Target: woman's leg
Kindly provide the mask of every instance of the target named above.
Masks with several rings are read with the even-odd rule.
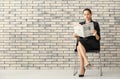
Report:
[[[82,44],[79,42],[78,43],[78,49],[80,52],[85,62],[85,65],[89,64],[89,62],[86,55],[86,51]]]
[[[84,73],[84,60],[80,52],[79,47],[77,47],[78,53],[80,60],[80,74],[83,75]]]

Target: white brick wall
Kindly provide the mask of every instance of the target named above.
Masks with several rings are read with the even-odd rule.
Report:
[[[104,67],[105,68],[115,68],[119,69],[120,67],[120,31],[120,0],[0,0],[0,69],[69,69],[73,68],[74,64],[74,53],[73,51],[75,47],[75,40],[72,36],[73,30],[72,26],[72,22],[78,22],[83,21],[82,9],[86,8],[90,8],[93,12],[93,18],[94,20],[99,22],[101,30],[101,38],[102,36],[101,43],[102,67],[103,65]],[[92,54],[88,54],[89,59],[92,64],[96,67],[98,66],[98,55]]]

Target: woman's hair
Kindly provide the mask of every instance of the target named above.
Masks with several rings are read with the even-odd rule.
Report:
[[[83,11],[84,14],[84,11],[89,11],[90,14],[92,14],[92,12],[89,8],[85,8]]]

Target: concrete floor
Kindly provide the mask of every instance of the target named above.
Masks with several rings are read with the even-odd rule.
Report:
[[[0,79],[81,79],[78,77],[78,73],[76,76],[73,76],[73,71],[71,70],[1,70],[0,73]],[[81,78],[84,79],[120,79],[120,71],[103,71],[103,76],[99,76],[99,71],[97,70],[92,71],[94,70],[87,70],[85,74],[85,77]]]

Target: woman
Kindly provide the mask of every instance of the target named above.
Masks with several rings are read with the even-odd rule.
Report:
[[[86,37],[81,37],[74,33],[73,35],[76,39],[77,38],[76,50],[78,53],[80,60],[80,72],[79,77],[84,77],[85,69],[84,65],[87,67],[85,68],[90,68],[91,65],[86,56],[86,52],[90,51],[91,50],[100,50],[100,31],[99,24],[96,22],[92,20],[92,13],[90,9],[87,8],[83,10],[84,17],[85,21],[84,22],[80,22],[81,25],[88,23],[93,22],[94,26],[94,31],[93,29],[92,34],[94,35]]]

